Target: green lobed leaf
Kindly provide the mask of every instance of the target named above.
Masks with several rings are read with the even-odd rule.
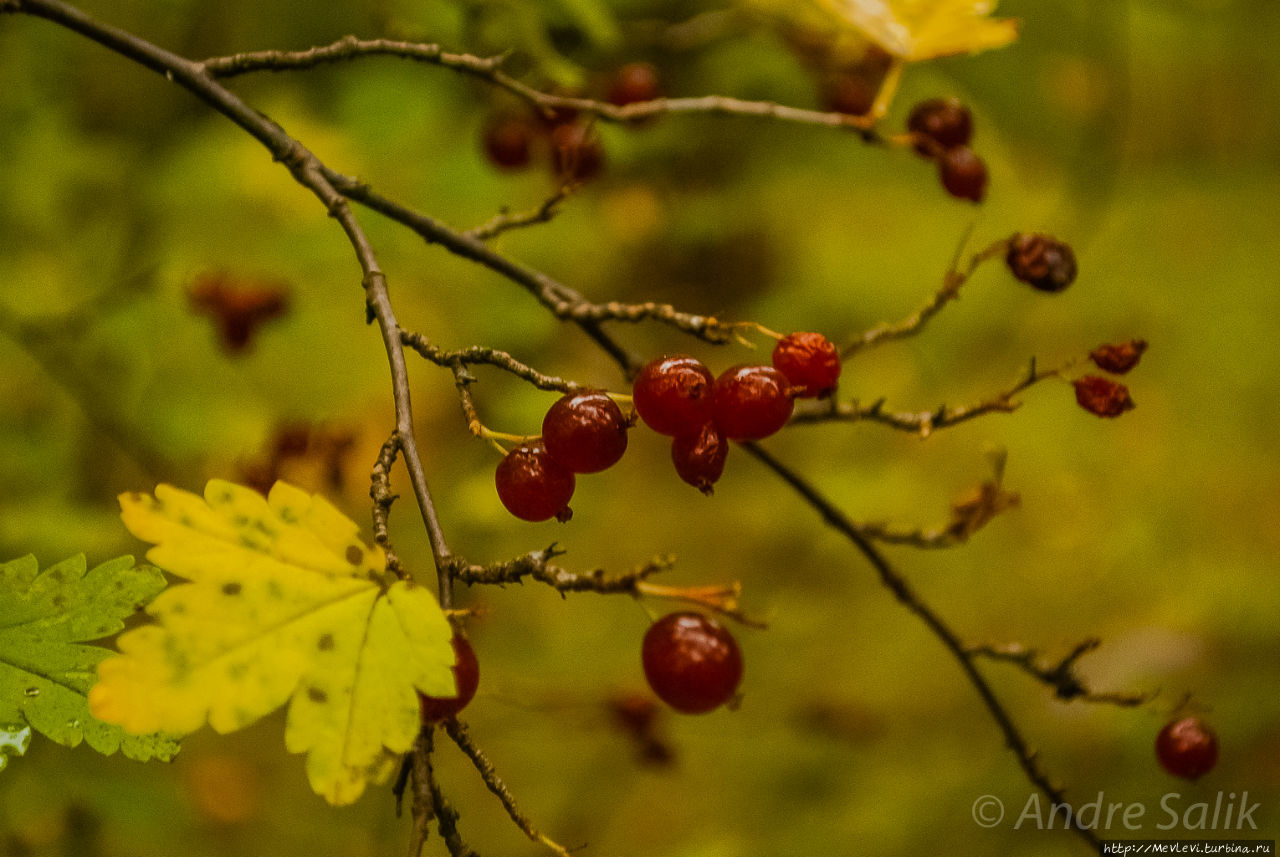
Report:
[[[113,652],[84,643],[122,631],[124,618],[136,612],[166,586],[162,572],[149,566],[135,566],[133,557],[124,556],[88,569],[84,555],[76,555],[41,572],[33,555],[0,564],[0,744],[0,761],[6,746],[21,755],[32,729],[65,746],[74,747],[83,742],[105,755],[120,751],[127,757],[142,761],[156,758],[168,761],[179,751],[174,738],[161,734],[133,735],[89,715],[86,694],[95,682],[97,664]]]

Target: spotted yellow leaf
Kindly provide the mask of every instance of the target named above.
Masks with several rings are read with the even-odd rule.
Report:
[[[447,697],[455,694],[451,629],[432,593],[387,575],[383,550],[360,541],[358,527],[323,498],[278,481],[267,496],[225,481],[211,480],[203,497],[163,484],[154,493],[121,495],[124,525],[136,536],[155,545],[146,554],[153,564],[189,582],[171,586],[146,608],[155,622],[124,633],[118,641],[119,654],[102,661],[88,701],[94,716],[132,733],[167,732],[186,734],[207,723],[220,734],[240,729],[287,703],[285,741],[288,751],[307,754],[306,769],[313,789],[334,805],[352,803],[370,783],[384,782],[419,731],[417,692]]]
[[[817,0],[840,20],[856,29],[900,61],[913,62],[944,56],[977,52],[1006,45],[1015,40],[1018,33],[1016,19],[993,19],[989,17],[996,7],[996,0]]]

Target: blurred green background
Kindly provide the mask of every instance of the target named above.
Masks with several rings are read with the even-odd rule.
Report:
[[[898,128],[914,100],[955,93],[973,108],[992,187],[981,210],[943,195],[931,166],[907,151],[876,149],[834,130],[720,117],[671,116],[637,129],[601,127],[608,165],[551,223],[501,237],[495,246],[599,300],[669,300],[688,310],[843,337],[912,312],[935,288],[967,228],[976,248],[1018,230],[1054,232],[1077,248],[1080,281],[1057,297],[1032,292],[990,264],[922,336],[859,356],[846,366],[840,395],[913,411],[977,400],[1009,384],[1032,354],[1051,364],[1136,335],[1152,346],[1128,381],[1138,408],[1113,422],[1080,411],[1067,384],[1050,380],[1025,393],[1022,408],[920,438],[868,423],[794,428],[765,443],[857,518],[931,527],[945,521],[951,500],[988,476],[987,449],[1008,449],[1007,484],[1023,502],[957,550],[888,552],[901,571],[967,641],[1019,641],[1056,657],[1091,635],[1104,642],[1080,667],[1097,690],[1160,691],[1142,710],[1063,703],[1010,667],[985,668],[1045,767],[1073,800],[1145,805],[1142,830],[1100,833],[1161,839],[1234,831],[1170,829],[1162,806],[1248,800],[1261,838],[1280,833],[1280,459],[1274,454],[1280,271],[1279,11],[1272,0],[1005,0],[998,11],[1024,20],[1015,46],[910,68],[886,127]],[[502,510],[492,489],[493,449],[468,435],[447,371],[412,363],[419,438],[453,549],[483,563],[559,542],[568,568],[622,570],[669,551],[679,558],[666,583],[743,582],[745,606],[770,628],[737,632],[748,664],[740,710],[658,721],[673,762],[655,766],[610,715],[608,700],[644,690],[637,651],[648,618],[630,599],[558,595],[538,585],[460,592],[483,668],[480,694],[467,713],[474,733],[539,829],[588,855],[694,857],[829,854],[1081,855],[1088,849],[1073,835],[1014,826],[1032,793],[992,722],[942,646],[877,583],[871,569],[792,493],[747,455],[734,454],[712,500],[676,480],[662,439],[638,429],[620,466],[580,481],[570,524],[520,524]],[[47,22],[3,15],[0,41],[0,558],[142,553],[118,522],[118,492],[274,473],[328,494],[366,523],[368,468],[392,425],[387,368],[376,331],[365,325],[358,268],[336,225],[256,144],[173,85]],[[500,2],[97,2],[86,10],[189,57],[326,43],[347,33],[417,39],[484,53],[517,46],[514,68],[547,85],[598,87],[611,68],[635,58],[655,61],[672,96],[715,93],[817,107],[816,79],[770,26],[729,9],[659,0]],[[0,855],[402,855],[409,830],[384,789],[338,811],[308,792],[301,760],[284,753],[279,715],[234,736],[192,735],[172,765],[143,765],[40,739],[0,774]],[[546,168],[500,174],[481,157],[479,129],[510,103],[483,85],[435,68],[375,60],[290,75],[243,77],[232,86],[335,168],[462,229],[540,203],[554,188]],[[496,346],[548,372],[621,391],[626,381],[582,335],[555,322],[519,289],[362,211],[404,324],[445,347]],[[232,353],[186,291],[216,272],[240,283],[289,284],[289,310]],[[443,745],[436,759],[467,839],[481,854],[536,854],[460,755]],[[1220,734],[1220,765],[1194,785],[1165,775],[1153,760],[1153,736],[1186,697]],[[477,403],[492,428],[534,433],[553,397],[481,369]],[[657,326],[614,329],[638,352],[693,351],[716,369],[766,356],[735,344],[717,350]],[[401,556],[425,572],[430,554],[407,499],[392,517]],[[981,795],[1004,801],[1004,823],[984,830],[970,816]]]

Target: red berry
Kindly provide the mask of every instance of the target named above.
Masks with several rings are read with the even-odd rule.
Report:
[[[1097,376],[1087,375],[1073,381],[1077,403],[1087,411],[1101,417],[1117,417],[1129,410],[1133,409],[1135,405],[1126,386],[1111,380]]]
[[[714,419],[724,436],[731,440],[757,440],[773,434],[787,422],[793,410],[794,402],[787,378],[782,372],[770,366],[752,366],[740,365],[728,369],[717,378],[714,385]]]
[[[707,423],[697,434],[675,436],[672,443],[672,459],[676,472],[682,480],[709,495],[713,493],[713,485],[722,475],[728,452],[728,443],[714,423]]]
[[[422,723],[435,723],[455,716],[474,698],[479,682],[479,671],[478,662],[473,648],[465,637],[455,633],[451,641],[455,657],[453,669],[457,695],[453,697],[434,697],[419,693],[420,712]]]
[[[657,696],[673,708],[684,713],[703,713],[718,707],[733,698],[741,679],[743,670],[741,653],[735,640],[728,630],[710,618],[691,612],[680,612],[667,615],[653,624],[646,633],[642,646],[642,663],[647,680]]]
[[[551,406],[544,419],[542,427],[542,438],[548,452],[555,461],[573,473],[591,473],[605,470],[620,460],[627,447],[629,423],[614,400],[602,391],[585,391],[565,395]]]
[[[607,98],[609,102],[618,106],[624,106],[628,104],[653,100],[661,96],[660,78],[656,66],[647,62],[633,62],[619,68],[608,90]]]
[[[1143,353],[1147,347],[1147,342],[1139,339],[1117,344],[1105,344],[1093,350],[1090,354],[1091,360],[1102,370],[1116,374],[1125,374],[1137,365]]]
[[[1077,274],[1077,264],[1073,250],[1069,245],[1049,235],[1041,234],[1016,234],[1011,238],[1006,258],[1006,262],[1012,274],[1018,279],[1041,291],[1053,293],[1061,291],[1073,283]]]
[[[820,333],[808,332],[794,332],[780,339],[772,352],[772,364],[785,375],[795,395],[812,398],[825,398],[834,391],[842,367],[839,351],[833,343]]]
[[[541,441],[533,441],[512,449],[497,466],[495,480],[499,497],[505,507],[516,517],[529,521],[543,521],[553,517],[562,522],[569,520],[572,514],[567,505],[575,489],[575,476],[550,456]]]
[[[714,380],[709,370],[696,358],[679,355],[655,359],[641,369],[633,382],[633,402],[640,417],[649,427],[660,434],[677,436],[697,434],[704,425],[711,423]]]
[[[532,117],[513,115],[502,115],[489,122],[482,131],[482,146],[488,160],[496,167],[507,170],[514,170],[528,166],[531,160],[532,144],[539,131]]]
[[[1170,722],[1158,734],[1155,745],[1157,758],[1162,767],[1172,775],[1193,780],[1209,772],[1215,765],[1218,755],[1218,745],[1216,735],[1199,718],[1189,717]]]
[[[551,132],[552,165],[555,174],[563,181],[584,182],[599,174],[604,164],[604,148],[589,122],[574,121],[556,125]]]
[[[987,169],[982,159],[969,146],[958,146],[942,152],[938,158],[940,179],[946,191],[954,197],[978,203],[984,199],[988,180]]]
[[[921,155],[932,156],[946,150],[968,145],[972,136],[973,127],[971,112],[958,98],[933,98],[920,102],[913,107],[908,117],[907,128],[921,138],[915,148]]]

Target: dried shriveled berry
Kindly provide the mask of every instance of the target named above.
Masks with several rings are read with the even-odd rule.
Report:
[[[742,657],[736,641],[727,629],[708,617],[692,612],[671,613],[651,625],[644,638],[642,646],[642,663],[647,680],[657,696],[677,711],[691,714],[711,711],[733,698],[743,674]]]
[[[945,190],[954,197],[980,203],[985,197],[988,180],[988,173],[985,163],[979,155],[966,145],[945,150],[938,157],[939,176]]]
[[[526,521],[543,521],[554,517],[561,522],[568,521],[572,514],[568,505],[575,488],[575,475],[552,458],[541,441],[532,441],[510,451],[499,464],[495,473],[495,482],[500,500],[513,515]]]
[[[822,334],[814,332],[794,332],[779,340],[772,353],[772,364],[785,375],[795,395],[810,398],[823,398],[829,396],[835,389],[842,367],[839,351],[833,343]]]
[[[790,419],[794,406],[793,395],[786,376],[772,366],[754,366],[740,365],[729,368],[716,379],[714,387],[714,421],[725,437],[731,440],[755,440],[764,438],[778,431]]]
[[[455,697],[434,697],[419,693],[420,715],[423,723],[436,723],[454,716],[467,706],[474,697],[479,684],[479,669],[477,657],[472,646],[464,636],[455,633],[451,641],[455,657],[453,669],[457,693]]]
[[[959,99],[953,97],[928,99],[915,104],[908,117],[907,129],[923,139],[914,146],[920,154],[931,157],[941,151],[968,145],[972,137],[973,128],[971,112]]]
[[[1105,344],[1093,350],[1090,354],[1091,360],[1102,370],[1117,374],[1125,374],[1137,365],[1143,353],[1148,347],[1144,340],[1137,339],[1117,344]]]
[[[707,423],[696,435],[681,435],[673,438],[671,455],[676,472],[682,480],[708,495],[713,494],[713,486],[721,477],[726,461],[729,444],[715,424]]]
[[[676,436],[697,434],[703,427],[712,421],[713,384],[714,380],[710,372],[702,362],[690,356],[677,355],[657,359],[644,366],[637,375],[633,384],[633,402],[640,417],[649,427],[660,434]]]
[[[1077,265],[1074,253],[1068,244],[1046,234],[1015,234],[1010,241],[1006,262],[1012,274],[1018,279],[1041,291],[1052,292],[1062,291],[1073,283],[1077,274]]]
[[[1188,717],[1168,723],[1157,736],[1155,748],[1159,763],[1170,774],[1187,779],[1194,780],[1207,773],[1215,766],[1218,756],[1218,743],[1214,732],[1197,717]]]
[[[240,354],[251,346],[256,331],[262,324],[286,314],[289,308],[289,286],[281,281],[238,280],[223,272],[202,274],[187,289],[188,300],[194,312],[211,317],[217,327],[221,344],[229,354]]]
[[[616,463],[622,456],[627,448],[629,424],[615,401],[602,391],[585,391],[565,395],[551,406],[543,420],[542,437],[547,450],[554,460],[574,473],[590,473],[602,471]]]
[[[1124,385],[1106,378],[1090,375],[1086,375],[1073,382],[1077,402],[1082,408],[1100,417],[1116,417],[1135,407],[1128,388]]]

